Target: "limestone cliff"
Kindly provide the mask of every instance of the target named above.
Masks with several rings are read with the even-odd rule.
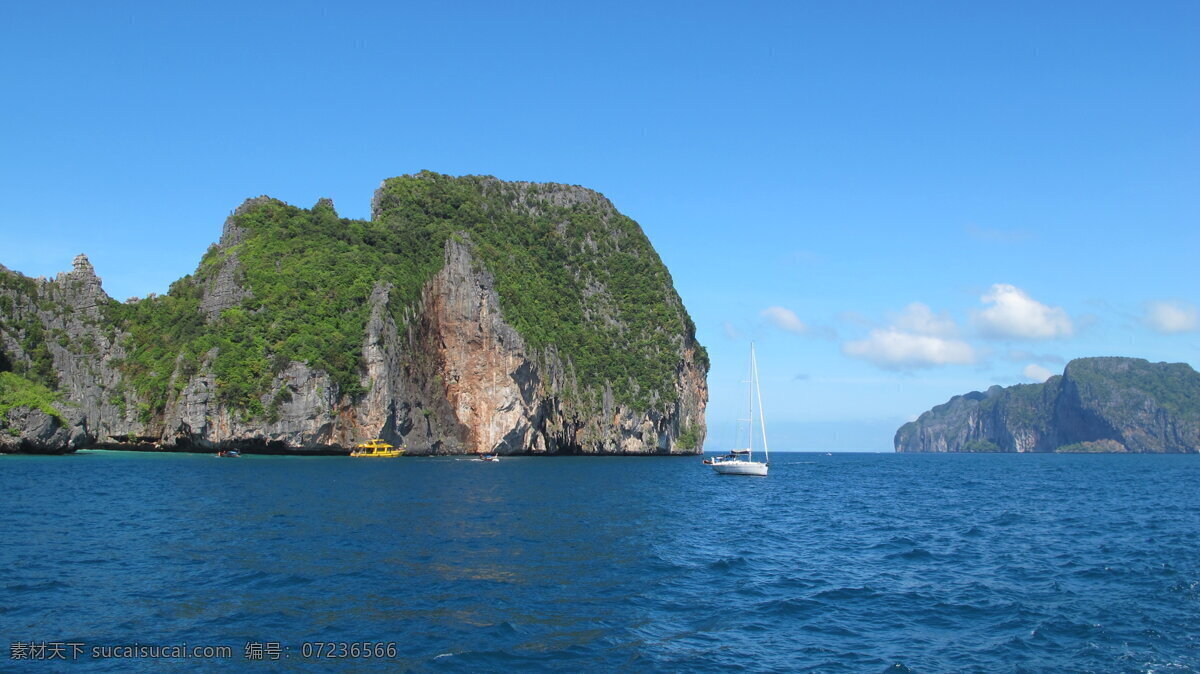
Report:
[[[1054,376],[1044,383],[991,389],[955,397],[900,428],[895,437],[896,452],[1052,452],[1057,451],[1191,453],[1200,452],[1200,375],[1187,364],[1150,363],[1144,360],[1128,358],[1088,358],[1071,361],[1060,376]]]
[[[59,392],[64,422],[33,421],[24,407],[0,421],[13,439],[1,451],[60,451],[86,445],[208,451],[227,447],[266,452],[341,452],[373,436],[404,445],[411,454],[495,451],[502,453],[697,453],[704,442],[707,358],[667,273],[640,229],[600,195],[576,186],[504,182],[488,177],[455,178],[426,173],[385,181],[372,202],[372,221],[341,220],[327,199],[306,211],[260,196],[235,209],[196,273],[173,284],[169,295],[119,303],[106,296],[86,256],[78,256],[73,272],[37,281],[0,267],[0,367],[44,382]]]
[[[59,418],[22,405],[8,411],[7,418],[0,418],[0,436],[9,436],[0,442],[0,451],[36,451],[51,452],[72,450],[94,441],[93,429],[103,428],[110,433],[128,433],[131,429],[122,424],[118,404],[109,393],[119,389],[120,375],[112,364],[124,357],[120,334],[114,329],[104,310],[110,301],[86,256],[76,256],[72,271],[58,274],[54,279],[29,279],[0,265],[0,371],[10,370],[56,390],[62,399],[55,405],[60,413]]]

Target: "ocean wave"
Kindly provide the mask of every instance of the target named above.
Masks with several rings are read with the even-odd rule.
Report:
[[[0,568],[5,568],[0,617],[31,638],[83,635],[116,643],[155,634],[196,643],[395,640],[401,652],[393,662],[352,664],[352,668],[427,671],[827,671],[831,672],[1084,671],[1196,671],[1200,644],[1192,629],[1200,599],[1200,560],[1195,553],[1200,480],[1195,457],[1129,456],[1118,462],[1055,457],[835,456],[804,466],[785,453],[766,481],[719,480],[690,461],[526,459],[499,480],[493,471],[467,471],[453,461],[414,460],[380,471],[335,458],[256,457],[245,474],[222,462],[158,456],[56,463],[54,473],[22,474],[22,462],[0,471],[0,493],[20,493],[19,506],[0,512]],[[66,515],[59,507],[68,490],[89,504]],[[1147,467],[1141,487],[1127,467]],[[151,671],[145,663],[123,663],[123,667]],[[196,518],[219,507],[222,518]],[[102,662],[88,671],[117,670]]]

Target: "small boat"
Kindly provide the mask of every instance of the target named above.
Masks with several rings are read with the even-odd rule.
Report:
[[[220,450],[216,455],[219,458],[240,458],[240,453],[237,449]]]
[[[402,448],[396,448],[381,439],[377,438],[365,443],[358,444],[355,449],[351,451],[350,456],[355,457],[390,458],[400,456],[405,450]]]
[[[498,455],[494,453],[487,454],[480,454],[478,458],[474,459],[475,461],[492,462],[499,462],[500,460]]]
[[[748,383],[750,387],[749,404],[750,408],[748,418],[741,420],[747,422],[747,444],[745,448],[733,449],[726,455],[713,458],[710,464],[717,474],[732,475],[767,476],[769,465],[769,451],[765,429],[765,416],[762,409],[761,388],[759,382],[754,346],[751,342],[751,377]],[[753,460],[753,449],[756,401],[757,401],[758,423],[765,460],[760,462]]]

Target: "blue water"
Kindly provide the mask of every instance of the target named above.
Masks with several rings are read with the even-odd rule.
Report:
[[[229,645],[235,657],[216,661],[90,659],[86,653],[73,666],[95,671],[241,669],[247,643],[279,643],[284,654],[267,668],[288,671],[334,668],[433,671],[722,671],[736,666],[756,671],[1028,671],[1183,672],[1200,670],[1200,456],[776,454],[769,479],[716,476],[696,458],[506,458],[499,465],[443,458],[366,461],[332,457],[245,457],[89,452],[64,457],[0,456],[0,649],[14,642]],[[304,660],[304,642],[396,642],[392,659]]]

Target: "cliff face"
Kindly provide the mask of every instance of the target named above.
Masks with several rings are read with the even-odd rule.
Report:
[[[1059,451],[1188,453],[1200,452],[1200,375],[1186,364],[1150,363],[1144,360],[1128,358],[1089,358],[1070,361],[1061,376],[1052,377],[1043,384],[1000,387],[955,397],[900,428],[895,437],[896,452],[1048,452]]]
[[[230,447],[265,452],[340,452],[374,436],[406,446],[409,453],[699,453],[703,441],[707,359],[666,272],[641,231],[600,195],[584,188],[422,174],[386,181],[374,198],[372,221],[343,221],[326,199],[306,211],[261,196],[238,207],[195,274],[176,282],[167,296],[117,303],[106,295],[85,256],[77,258],[74,271],[37,282],[0,267],[0,368],[45,382],[58,391],[61,417],[34,421],[26,407],[12,411],[0,423],[14,440],[0,450],[61,451],[86,446],[205,450]]]
[[[104,309],[111,302],[85,255],[76,256],[72,271],[58,274],[54,279],[28,279],[0,265],[0,370],[10,370],[57,391],[59,418],[21,404],[10,410],[0,422],[0,451],[57,452],[73,450],[92,441],[94,429],[103,428],[112,433],[127,433],[130,429],[122,424],[118,406],[109,392],[119,389],[120,375],[112,364],[124,357],[121,334],[108,319]]]

